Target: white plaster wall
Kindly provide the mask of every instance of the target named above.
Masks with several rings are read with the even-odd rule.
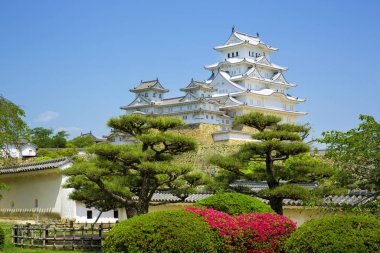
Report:
[[[236,88],[230,84],[219,74],[215,78],[210,84],[211,87],[213,87],[219,91],[215,92],[221,94],[226,93],[230,93],[234,92],[241,91],[240,89]]]
[[[218,133],[214,133],[213,136],[213,140],[217,142],[218,141],[234,140],[245,141],[253,141],[250,135],[245,134],[241,133],[233,132],[220,132]]]
[[[83,203],[77,202],[76,202],[76,217],[75,215],[76,222],[88,222],[90,223],[95,221],[100,212],[97,209],[93,208],[86,208],[86,207]],[[109,222],[114,223],[120,219],[120,220],[124,218],[125,218],[125,210],[121,208],[117,209],[119,214],[119,218],[114,218],[114,210],[106,211],[108,212],[103,212],[98,221],[98,223],[103,222]],[[92,210],[92,219],[87,219],[87,212],[88,210]]]
[[[22,145],[21,150],[22,157],[23,156],[36,156],[37,154],[35,146],[30,144],[24,144],[26,145]]]
[[[59,197],[61,188],[62,178],[58,169],[53,169],[49,171],[45,171],[4,175],[0,176],[0,180],[11,188],[9,191],[2,191],[3,198],[0,201],[0,208],[12,208],[11,203],[14,202],[14,208],[21,209],[28,209],[35,208],[35,199],[38,199],[38,208],[46,209],[50,209],[54,212],[61,213],[61,200]]]

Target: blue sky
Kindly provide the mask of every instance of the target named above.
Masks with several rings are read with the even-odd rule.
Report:
[[[121,115],[120,106],[128,104],[134,96],[128,90],[143,80],[159,78],[162,84],[169,89],[172,96],[182,95],[178,89],[188,84],[191,78],[204,81],[210,75],[202,66],[219,61],[221,56],[211,48],[226,41],[234,24],[239,32],[254,34],[259,33],[263,41],[281,50],[270,59],[275,63],[290,68],[285,75],[290,82],[300,85],[289,91],[292,95],[304,98],[308,101],[296,109],[309,112],[300,122],[310,122],[313,128],[312,137],[318,137],[323,130],[346,130],[358,126],[358,114],[369,114],[380,120],[380,63],[380,28],[380,1],[243,1],[83,1],[32,1],[2,0],[0,4],[0,94],[21,106],[27,114],[26,120],[30,127],[43,127],[69,131],[72,137],[91,130],[95,135],[100,136],[109,132],[105,122],[111,117]]]

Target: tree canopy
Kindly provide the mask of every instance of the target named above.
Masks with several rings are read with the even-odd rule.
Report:
[[[132,145],[122,145],[100,144],[89,147],[86,151],[91,155],[90,160],[76,163],[70,168],[65,170],[64,174],[71,176],[64,187],[75,188],[70,198],[84,202],[88,206],[92,206],[102,210],[120,206],[125,207],[128,217],[148,212],[149,203],[155,191],[159,189],[171,189],[180,196],[197,186],[202,179],[202,175],[192,171],[191,166],[174,164],[173,159],[176,155],[197,149],[197,143],[190,137],[174,133],[169,130],[185,124],[181,119],[168,117],[149,117],[141,115],[126,115],[111,119],[107,123],[111,128],[133,136],[139,143]]]
[[[88,147],[95,144],[95,141],[93,137],[91,136],[78,136],[69,141],[69,143],[73,144],[75,147],[79,148],[83,148]]]
[[[367,115],[360,115],[359,118],[361,122],[358,127],[344,132],[334,130],[321,133],[323,134],[323,138],[319,139],[319,142],[326,144],[327,148],[326,156],[333,161],[335,166],[339,167],[339,172],[337,180],[340,185],[351,188],[360,188],[375,191],[380,191],[380,124],[376,121],[374,117]]]
[[[277,213],[282,214],[282,199],[289,198],[306,199],[309,195],[306,189],[293,183],[304,181],[310,182],[326,176],[331,176],[332,172],[328,167],[317,169],[321,165],[314,161],[314,163],[304,160],[302,166],[299,160],[294,158],[303,154],[308,153],[310,147],[302,141],[309,133],[311,127],[292,124],[280,124],[281,118],[275,116],[258,113],[250,113],[244,115],[235,117],[234,122],[235,125],[242,124],[256,129],[258,131],[251,136],[254,141],[242,144],[238,152],[229,156],[215,156],[210,159],[210,162],[219,167],[242,178],[258,180],[264,180],[267,182],[269,189],[259,192],[259,196],[268,199],[271,206]],[[285,162],[293,157],[293,164]],[[280,183],[285,182],[284,186]],[[299,162],[297,166],[294,163]]]
[[[27,138],[28,134],[28,128],[27,124],[23,121],[23,117],[25,117],[25,112],[18,106],[12,102],[8,100],[2,96],[0,96],[0,147],[4,156],[8,158],[9,154],[8,145],[19,145],[22,138]]]
[[[64,131],[60,131],[53,135],[53,131],[52,129],[48,129],[41,127],[35,127],[37,128],[33,128],[30,132],[30,138],[31,142],[35,144],[40,148],[64,148],[66,147],[68,134]]]

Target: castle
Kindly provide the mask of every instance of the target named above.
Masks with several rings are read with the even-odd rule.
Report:
[[[298,117],[307,114],[295,110],[295,106],[305,100],[289,95],[287,91],[297,85],[288,82],[284,76],[288,68],[271,63],[270,56],[279,50],[261,41],[259,34],[254,36],[238,32],[232,27],[232,33],[223,45],[214,47],[216,51],[222,54],[222,61],[204,67],[212,73],[206,81],[192,80],[186,87],[179,89],[186,94],[180,97],[167,98],[168,89],[163,86],[158,79],[150,81],[143,81],[136,87],[130,90],[136,95],[134,100],[130,104],[120,107],[128,114],[137,113],[149,115],[161,115],[182,117],[188,124],[195,124],[200,123],[217,125],[219,129],[213,133],[214,141],[224,141],[229,139],[250,140],[250,135],[232,128],[233,117],[251,112],[259,112],[279,116],[284,123],[295,123]]]

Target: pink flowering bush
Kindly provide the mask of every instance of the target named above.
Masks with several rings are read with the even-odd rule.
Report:
[[[207,222],[213,230],[217,231],[224,242],[224,247],[223,252],[258,252],[262,253],[279,252],[283,252],[285,243],[291,233],[295,231],[296,225],[293,221],[281,215],[269,213],[259,213],[243,214],[234,216],[221,212],[215,210],[202,207],[187,207],[186,211],[195,213],[202,216]]]

